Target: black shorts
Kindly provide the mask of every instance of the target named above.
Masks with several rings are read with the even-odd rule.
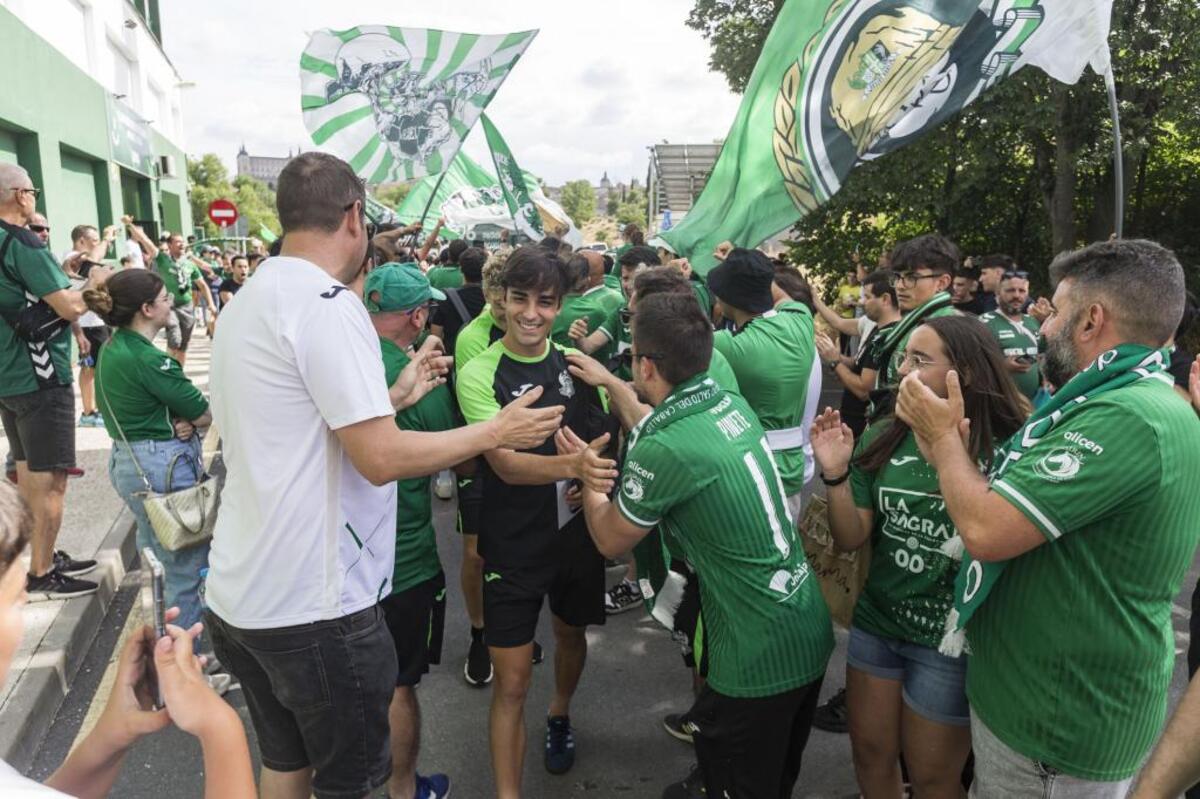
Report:
[[[523,646],[533,641],[543,600],[548,595],[551,612],[566,624],[577,627],[604,624],[606,617],[604,609],[605,576],[604,559],[595,548],[581,513],[558,533],[553,563],[534,567],[507,567],[485,562],[483,584],[483,603],[485,639],[488,645],[502,648]]]
[[[471,478],[462,478],[458,480],[458,513],[457,524],[459,533],[465,535],[478,535],[481,527],[483,491],[483,481],[481,473]]]
[[[381,601],[387,625],[392,637],[398,664],[397,676],[395,682],[396,686],[417,686],[422,675],[428,673],[430,665],[439,664],[443,640],[446,601],[444,572],[436,576],[408,589],[390,595]]]
[[[818,680],[790,691],[765,697],[735,698],[720,694],[706,684],[682,721],[692,733],[697,758],[707,794],[717,796],[789,799],[801,768],[802,755],[808,739],[822,681]]]
[[[14,461],[24,461],[29,470],[35,472],[62,471],[75,466],[75,406],[73,385],[50,388],[28,393],[0,398],[0,419],[9,442]]]
[[[708,669],[708,653],[704,643],[704,632],[701,615],[700,594],[698,574],[690,570],[682,561],[672,560],[671,570],[688,577],[680,604],[674,615],[672,636],[680,645],[684,664],[702,677],[707,677]]]
[[[110,333],[108,327],[104,325],[99,326],[85,327],[81,328],[82,333],[86,339],[90,344],[90,350],[87,356],[80,356],[80,366],[83,366],[85,357],[90,358],[92,366],[98,362],[99,353],[101,349],[110,339]]]
[[[319,799],[358,799],[386,783],[391,772],[388,711],[394,690],[397,656],[381,609],[376,605],[342,618],[283,628],[250,630],[231,627],[210,611],[204,615],[217,658],[240,681],[265,767],[282,773],[313,767],[313,794]]]

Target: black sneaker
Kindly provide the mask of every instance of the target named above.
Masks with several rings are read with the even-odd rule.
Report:
[[[532,654],[532,663],[535,665],[542,663],[545,659],[544,652],[542,645],[535,640],[533,643]]]
[[[693,736],[690,730],[685,727],[682,714],[667,714],[663,720],[663,725],[666,732],[673,737],[679,740],[690,744],[694,743]]]
[[[824,731],[836,733],[848,733],[848,713],[846,705],[846,693],[844,688],[834,694],[825,704],[818,706],[813,717],[813,726]]]
[[[490,683],[493,678],[493,667],[487,647],[484,641],[482,628],[478,630],[471,628],[471,642],[463,672],[465,681],[472,686],[481,687]]]
[[[643,601],[642,591],[637,583],[623,579],[606,592],[605,599],[605,612],[609,615],[617,614],[642,607]]]
[[[78,579],[64,575],[55,568],[39,577],[27,574],[27,593],[29,602],[66,599],[88,595],[96,592],[98,588],[97,583]]]
[[[572,732],[568,716],[552,716],[547,719],[545,743],[544,764],[547,771],[557,775],[565,774],[573,765],[575,757],[575,746]]]
[[[693,767],[692,771],[681,781],[667,786],[663,791],[662,799],[701,799],[707,795],[703,784],[703,780],[698,765]]]
[[[56,550],[53,556],[53,568],[66,576],[78,576],[89,573],[97,567],[97,561],[93,560],[75,560],[63,550]]]

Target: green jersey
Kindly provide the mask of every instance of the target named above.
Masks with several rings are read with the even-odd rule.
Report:
[[[427,276],[431,286],[438,289],[453,288],[461,288],[464,284],[464,279],[460,267],[454,265],[449,266],[440,266],[430,269]]]
[[[556,344],[565,347],[575,347],[574,341],[569,338],[568,333],[573,323],[579,319],[587,319],[587,333],[590,334],[600,327],[611,314],[625,304],[624,298],[619,294],[601,285],[579,294],[570,294],[565,297],[559,313],[552,327],[551,338]]]
[[[675,536],[699,577],[709,669],[708,681],[714,690],[732,697],[765,697],[790,690],[821,678],[834,644],[829,612],[791,520],[776,463],[761,425],[745,399],[719,388],[704,372],[685,381],[631,432],[616,504],[627,521],[645,530],[657,525],[664,536]]]
[[[619,273],[615,267],[614,272],[606,273],[603,281],[605,286],[623,296]]]
[[[713,349],[708,370],[709,376],[724,390],[735,393],[741,393],[736,374],[726,358],[720,351]]]
[[[610,343],[595,353],[598,360],[604,363],[619,355],[631,347],[631,332],[629,323],[622,318],[622,311],[627,310],[627,302],[612,311],[598,329],[602,330]],[[615,375],[623,380],[628,381],[632,380],[632,374],[628,366],[620,361],[612,370]]]
[[[503,337],[504,330],[496,325],[490,309],[487,306],[481,314],[461,328],[455,340],[454,357],[454,366],[457,374],[468,362],[488,348],[491,344]]]
[[[1005,358],[1026,356],[1034,359],[1029,370],[1023,373],[1009,372],[1019,390],[1028,398],[1032,399],[1041,386],[1040,372],[1036,359],[1040,349],[1039,344],[1040,324],[1030,315],[1022,314],[1020,320],[1015,322],[1000,312],[996,311],[983,314],[979,318],[988,328],[997,340]]]
[[[878,472],[868,472],[851,463],[850,480],[855,506],[873,511],[872,548],[868,579],[854,610],[853,624],[869,633],[937,649],[945,630],[945,620],[953,604],[953,591],[959,563],[941,552],[941,546],[956,534],[939,488],[937,473],[920,454],[913,433],[909,432]],[[890,426],[891,420],[882,420],[868,429],[856,448],[856,457]]]
[[[1200,531],[1200,429],[1193,411],[1164,380],[1149,378],[1101,394],[1026,449],[992,484],[992,489],[1027,517],[1049,541],[1010,561],[966,627],[970,652],[967,687],[972,709],[1005,744],[1024,755],[1078,778],[1116,782],[1134,774],[1162,728],[1174,661],[1171,605],[1191,564]]]
[[[0,220],[0,246],[3,250],[3,264],[0,270],[0,311],[5,316],[17,316],[29,305],[50,294],[71,288],[67,277],[38,237],[27,228],[14,226]],[[65,328],[48,342],[31,343],[19,338],[7,321],[0,319],[0,396],[12,396],[73,384],[70,329]]]
[[[437,548],[430,498],[430,476],[397,481],[397,518],[392,593],[399,593],[437,576],[442,570]],[[449,389],[443,385],[433,389],[416,404],[396,413],[396,423],[401,429],[430,432],[439,432],[456,428],[457,422],[453,399]],[[411,358],[391,340],[379,338],[387,385],[392,385]]]
[[[721,330],[714,334],[714,348],[723,354],[735,373],[741,392],[765,428],[781,472],[785,491],[789,496],[801,492],[804,483],[805,459],[802,428],[807,392],[815,356],[813,318],[805,305],[789,301],[747,322],[736,334]]]
[[[192,303],[192,290],[196,280],[203,280],[203,274],[197,265],[186,255],[177,260],[172,259],[167,253],[160,252],[155,259],[156,268],[159,275],[163,280],[169,293],[174,297],[174,307],[189,305]]]
[[[186,375],[179,363],[137,332],[119,327],[101,350],[96,379],[96,395],[102,407],[105,428],[114,441],[120,441],[122,430],[129,441],[155,440],[164,441],[174,438],[173,419],[195,420],[208,410],[208,401]],[[121,431],[115,425],[120,422]]]

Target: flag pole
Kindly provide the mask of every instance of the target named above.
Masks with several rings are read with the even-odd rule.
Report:
[[[1110,63],[1104,74],[1104,79],[1109,102],[1113,128],[1115,201],[1115,208],[1114,231],[1116,238],[1121,238],[1123,234],[1124,190],[1123,160],[1118,101],[1116,91],[1114,74]]]

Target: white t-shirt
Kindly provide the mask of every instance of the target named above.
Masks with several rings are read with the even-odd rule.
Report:
[[[361,299],[314,264],[298,258],[274,257],[263,262],[223,315],[213,345],[210,385],[212,414],[221,436],[227,473],[212,543],[206,597],[209,607],[229,625],[250,629],[276,628],[342,617],[368,607],[390,593],[395,550],[396,484],[375,487],[355,469],[333,431],[374,417],[393,417],[378,340]]]
[[[815,458],[810,437],[810,433],[819,405],[823,382],[822,365],[820,358],[814,356],[806,391],[806,402],[801,427],[803,434],[803,449],[805,453],[805,463],[804,482],[806,486],[811,481],[815,475]]]
[[[0,760],[0,797],[7,799],[70,799],[68,795],[43,785],[23,776],[4,761]]]

